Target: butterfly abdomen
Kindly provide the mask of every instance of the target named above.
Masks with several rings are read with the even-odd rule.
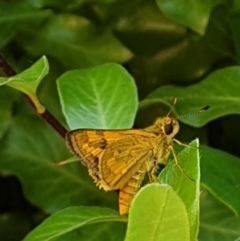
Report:
[[[119,190],[119,213],[122,215],[127,214],[129,211],[130,205],[132,201],[132,200],[140,187],[141,184],[146,172],[147,171],[143,169],[139,169],[136,174],[133,175],[129,181],[124,187]]]

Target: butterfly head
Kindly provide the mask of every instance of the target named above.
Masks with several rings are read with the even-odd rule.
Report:
[[[179,129],[179,122],[177,120],[170,117],[164,117],[162,118],[158,118],[155,123],[154,125],[159,129],[167,136],[171,137],[172,138],[178,133]]]

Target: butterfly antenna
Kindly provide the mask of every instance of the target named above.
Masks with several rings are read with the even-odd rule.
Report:
[[[176,119],[181,119],[189,116],[194,114],[204,112],[210,108],[210,106],[206,106],[198,110],[191,112],[187,114],[182,115],[177,117]]]
[[[167,115],[167,117],[170,115],[173,109],[177,102],[177,98],[175,97],[172,105]]]

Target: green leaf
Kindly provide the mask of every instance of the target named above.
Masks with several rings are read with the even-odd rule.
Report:
[[[117,212],[110,209],[105,208],[91,207],[72,207],[60,211],[54,214],[48,218],[27,236],[23,241],[47,241],[54,240],[58,237],[64,234],[86,225],[90,225],[95,223],[114,222],[126,222],[126,217],[120,216]]]
[[[15,103],[18,99],[19,97],[19,93],[16,91],[6,86],[7,87],[3,86],[5,87],[0,88],[0,117],[1,115],[0,122],[0,139],[2,138],[5,133],[11,125],[12,117],[12,109]]]
[[[69,157],[70,155],[62,138],[42,120],[38,117],[28,116],[18,116],[11,120],[13,121],[11,126],[1,143],[0,160],[0,170],[9,173],[16,175],[19,179],[22,185],[25,196],[32,203],[40,207],[48,213],[52,213],[67,207],[77,205],[95,205],[113,207],[117,207],[117,196],[115,192],[105,192],[97,188],[87,173],[87,168],[83,167],[79,162],[72,163],[61,167],[56,166],[55,164]]]
[[[178,195],[181,199],[185,205],[188,215],[190,227],[190,240],[195,241],[197,237],[198,232],[199,220],[199,205],[200,189],[199,191],[200,183],[200,166],[199,149],[198,151],[199,143],[197,138],[186,148],[177,155],[177,159],[178,165],[176,165],[175,160],[171,161],[164,169],[159,176],[160,183],[164,183],[170,185],[173,189]]]
[[[223,1],[221,0],[193,0],[195,1],[189,0],[158,0],[156,1],[161,11],[169,17],[182,24],[186,26],[200,34],[203,35],[204,33],[209,20],[212,9],[217,5]]]
[[[87,0],[72,0],[67,2],[66,0],[25,0],[30,3],[31,3],[31,5],[38,7],[44,8],[54,7],[58,9],[60,9],[65,12],[66,11],[79,10],[79,7],[83,5],[85,3],[89,3],[89,1]],[[118,0],[99,0],[96,2],[101,3],[106,3],[108,4],[116,1]]]
[[[201,213],[200,218],[201,216],[200,230],[198,240],[201,241],[239,241],[238,237],[240,236],[240,218],[235,216],[229,209],[218,201],[205,190],[203,190],[201,194]]]
[[[240,187],[240,178],[239,174],[240,170],[240,159],[225,152],[212,148],[205,146],[201,146],[202,153],[201,166],[202,177],[201,178],[201,183],[218,199],[222,202],[229,208],[237,215],[240,215],[240,205],[239,201]]]
[[[231,114],[240,114],[240,105],[239,84],[236,80],[240,78],[240,67],[236,66],[232,67],[228,67],[214,72],[198,83],[188,87],[166,86],[159,88],[154,91],[144,100],[140,104],[140,108],[156,103],[163,103],[168,105],[174,101],[173,100],[176,96],[178,101],[174,109],[174,113],[178,116],[187,114],[196,111],[205,106],[210,106],[210,109],[203,113],[195,114],[186,116],[180,120],[192,126],[198,127],[202,126],[211,121],[220,117]]]
[[[31,100],[34,104],[38,112],[39,113],[43,113],[44,108],[40,103],[36,95],[37,88],[39,85],[42,79],[48,74],[49,68],[48,62],[46,57],[44,56],[40,59],[30,67],[21,73],[11,77],[0,77],[0,85],[5,85],[5,84],[26,94]]]
[[[240,9],[240,0],[234,0],[234,6],[237,10]]]
[[[41,58],[30,67],[24,71],[23,72],[11,77],[0,77],[0,85],[4,85],[6,84],[25,93],[27,91],[35,93],[38,86],[40,82],[43,78],[48,73],[49,69],[47,58],[44,56]]]
[[[34,8],[31,7],[27,4],[23,2],[8,3],[5,1],[1,1],[0,4],[0,27],[1,31],[0,40],[0,48],[3,46],[16,35],[18,30],[20,29],[30,25],[35,26],[42,22],[45,19],[51,15],[51,11],[49,10],[41,10]]]
[[[67,241],[78,240],[95,241],[96,239],[99,241],[123,241],[126,231],[126,222],[98,222],[100,223],[95,223],[90,225],[86,225],[75,230],[71,232],[65,234],[56,239],[56,241]]]
[[[64,114],[71,129],[82,128],[112,129],[121,128],[130,128],[133,124],[138,103],[137,98],[137,91],[133,79],[124,68],[117,64],[105,64],[93,68],[71,71],[64,74],[57,81],[60,98]]]
[[[147,185],[140,190],[135,197],[132,204],[129,215],[129,220],[127,232],[125,241],[139,240],[137,241],[156,241],[160,240],[175,241],[175,240],[182,241],[189,241],[190,239],[189,221],[185,206],[181,199],[178,196],[172,189],[169,185],[162,185],[154,183]]]
[[[232,33],[231,29],[230,31],[229,23],[232,23],[232,9],[228,8],[223,4],[213,9],[205,34],[199,39],[201,43],[210,48],[216,53],[217,51],[220,56],[218,56],[218,59],[221,55],[223,59],[224,58],[235,58],[236,50],[233,46],[233,39],[228,37],[233,34]],[[207,57],[211,56],[210,55],[209,50],[208,52],[209,54]],[[224,18],[221,16],[225,16]]]
[[[70,69],[84,67],[88,67],[108,62],[118,62],[120,63],[125,62],[132,57],[132,53],[120,43],[110,31],[98,31],[92,23],[85,18],[76,15],[66,14],[59,15],[54,17],[37,31],[33,28],[26,28],[23,30],[18,38],[19,43],[30,53],[35,56],[43,55],[42,53],[50,55],[54,57],[63,63]]]
[[[137,4],[136,1],[126,2],[124,6],[125,12],[119,13],[119,8],[123,3],[119,1],[114,5],[113,10],[114,11],[119,14],[119,15],[118,20],[114,29],[114,32],[121,41],[126,46],[130,49],[137,55],[144,56],[150,56],[154,55],[154,59],[156,58],[155,54],[160,51],[164,55],[163,60],[169,53],[165,53],[166,49],[171,49],[170,52],[174,51],[170,48],[174,45],[179,43],[182,39],[186,37],[187,29],[183,26],[182,26],[171,20],[158,10],[154,1],[142,1],[141,4]],[[165,50],[164,53],[160,50]],[[152,69],[152,64],[149,70]],[[177,50],[179,54],[179,49]]]
[[[236,54],[237,52],[237,56],[236,56],[239,63],[240,57],[240,42],[239,44],[240,38],[240,32],[239,27],[240,15],[239,10],[235,12],[233,12],[235,13],[231,15],[230,23],[232,36],[232,40],[234,41],[234,49]],[[237,4],[240,4],[240,0],[239,3]]]

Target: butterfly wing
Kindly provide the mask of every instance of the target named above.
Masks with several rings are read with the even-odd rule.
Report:
[[[118,140],[126,135],[131,135],[133,131],[134,130],[100,130],[82,129],[78,129],[80,130],[75,130],[68,132],[65,138],[68,147],[72,153],[80,158],[83,164],[84,165],[89,166],[89,163],[91,163],[95,161],[95,156],[100,156],[109,144]]]
[[[152,152],[152,147],[149,139],[157,137],[153,134],[142,130],[93,130],[81,129],[68,132],[66,136],[66,141],[69,148],[73,153],[81,159],[82,163],[88,167],[89,173],[95,181],[97,185],[105,190],[113,190],[122,188],[138,170],[146,159],[151,158]]]
[[[75,155],[79,157],[83,165],[87,166],[90,175],[95,181],[97,184],[99,181],[98,173],[99,173],[98,167],[99,161],[102,154],[108,145],[113,141],[117,140],[122,137],[125,133],[119,132],[108,131],[102,130],[80,129],[78,130],[74,130],[67,133],[65,139],[68,147],[71,152]]]
[[[150,141],[152,137],[156,138],[155,135],[145,135],[144,131],[140,130],[134,134],[136,135],[131,135],[125,136],[114,142],[108,145],[101,158],[99,164],[99,176],[101,181],[99,186],[108,186],[111,190],[116,189],[122,189],[128,182],[135,173],[140,169],[144,169],[145,173],[150,170],[151,170],[154,164],[153,160],[155,157],[154,148],[151,141]]]

